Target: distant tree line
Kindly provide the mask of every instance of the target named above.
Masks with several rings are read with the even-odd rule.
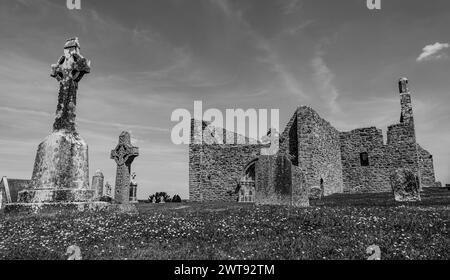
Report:
[[[157,192],[154,194],[149,196],[148,201],[150,203],[154,202],[157,203],[163,203],[161,202],[168,203],[180,203],[182,202],[181,197],[177,194],[172,197],[165,192]]]

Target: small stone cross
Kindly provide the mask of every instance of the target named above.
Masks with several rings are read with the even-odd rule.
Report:
[[[122,132],[119,138],[119,142],[115,149],[111,151],[111,159],[114,159],[117,165],[116,179],[115,194],[115,200],[120,204],[126,204],[130,203],[130,194],[131,172],[131,165],[135,158],[139,156],[139,151],[138,147],[132,146],[131,141],[131,137],[129,132]]]

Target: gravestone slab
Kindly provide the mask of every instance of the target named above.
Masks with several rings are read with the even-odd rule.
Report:
[[[99,170],[97,170],[94,176],[93,176],[91,188],[95,191],[95,193],[94,197],[97,199],[101,198],[103,195],[104,181],[104,177],[103,173]]]
[[[130,202],[133,203],[138,203],[137,194],[137,190],[138,184],[136,178],[136,173],[133,173],[131,177],[130,188]]]
[[[108,182],[106,182],[105,187],[106,196],[113,198],[112,197],[112,187],[110,183]]]
[[[310,198],[316,200],[318,200],[322,198],[323,196],[323,189],[319,186],[312,186],[310,190]]]
[[[0,192],[2,197],[0,201],[2,203],[2,207],[0,207],[1,209],[5,207],[5,205],[12,202],[11,194],[7,177],[3,177],[0,182]]]
[[[309,206],[308,190],[307,192],[305,179],[300,169],[295,166],[293,166],[288,155],[283,153],[278,154],[273,156],[267,155],[260,156],[256,164],[256,194],[255,203],[261,205],[287,205],[305,207]]]
[[[400,168],[391,173],[390,177],[390,181],[394,196],[395,201],[400,202],[408,202],[421,201],[420,190],[420,185],[419,180],[415,173],[408,169],[404,168]]]
[[[0,190],[4,190],[4,196],[5,202],[6,204],[11,203],[17,203],[18,201],[19,193],[29,187],[31,181],[30,180],[18,179],[10,179],[6,177],[3,177],[0,181]]]

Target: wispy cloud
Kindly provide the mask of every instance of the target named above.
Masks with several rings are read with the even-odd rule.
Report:
[[[317,52],[317,55],[313,59],[311,63],[313,70],[313,76],[314,80],[317,85],[323,101],[325,102],[332,111],[334,113],[340,112],[340,108],[337,100],[339,96],[339,92],[334,83],[335,75],[330,69],[324,60],[322,52]]]
[[[277,73],[278,77],[280,78],[282,83],[289,92],[301,98],[306,99],[309,97],[303,92],[302,86],[300,82],[296,77],[289,69],[286,64],[281,61],[279,56],[275,50],[271,47],[269,42],[261,38],[259,44],[260,49],[265,50],[265,57],[258,59],[262,62],[268,64],[273,72]]]
[[[266,38],[254,30],[249,22],[243,16],[242,11],[238,10],[233,10],[233,8],[227,0],[210,0],[222,10],[227,17],[235,23],[239,24],[241,28],[240,31],[247,35],[251,40],[255,49],[263,51],[263,56],[257,58],[256,60],[269,66],[269,71],[276,73],[281,83],[287,91],[303,99],[307,99],[307,95],[304,92],[300,81],[296,76],[289,68],[287,64],[283,62],[279,54],[273,46],[271,39]],[[285,13],[291,13],[301,5],[301,1],[297,0],[293,0],[284,5],[282,9]],[[297,26],[296,30],[291,30],[291,32],[297,32],[313,22],[305,22]]]
[[[420,55],[416,60],[418,62],[434,60],[448,59],[449,57],[447,53],[443,52],[444,50],[449,48],[450,44],[448,43],[442,43],[436,42],[435,44],[431,44],[424,47],[423,51]]]
[[[223,11],[225,15],[229,17],[233,17],[236,15],[235,13],[232,9],[228,0],[210,0],[211,2],[217,6]]]
[[[286,34],[293,35],[298,35],[298,33],[302,31],[306,28],[313,24],[316,21],[312,20],[308,20],[292,27],[290,26],[286,28],[283,32]]]
[[[162,128],[153,126],[138,125],[132,124],[126,124],[122,123],[110,122],[95,121],[87,119],[82,118],[78,118],[78,122],[79,121],[83,123],[92,124],[102,126],[107,126],[114,127],[127,130],[133,129],[142,130],[146,130],[154,132],[158,132],[165,133],[170,132],[170,129],[166,128]]]
[[[127,124],[115,122],[111,122],[97,121],[84,118],[77,118],[78,122],[100,126],[113,127],[127,130],[134,129],[165,133],[170,132],[169,128],[163,128],[151,126],[138,125],[134,124]],[[0,106],[0,111],[4,111],[9,113],[21,115],[21,116],[28,115],[33,115],[43,117],[52,117],[53,115],[47,112],[40,111],[36,110],[17,108],[10,107]]]
[[[283,1],[284,5],[282,6],[282,10],[283,14],[287,15],[295,12],[300,9],[302,5],[302,1],[300,0],[290,0],[286,1]]]

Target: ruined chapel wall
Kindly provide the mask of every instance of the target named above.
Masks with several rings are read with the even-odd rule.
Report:
[[[191,201],[227,201],[232,202],[237,200],[238,196],[235,192],[239,181],[243,177],[245,169],[248,163],[257,158],[260,154],[261,146],[257,145],[220,145],[214,144],[212,145],[190,145],[189,152],[189,193]]]
[[[426,150],[419,145],[417,145],[419,158],[420,177],[421,181],[421,187],[433,187],[436,185],[436,181],[434,169],[433,156]]]
[[[316,186],[320,186],[320,179],[322,178],[324,182],[325,195],[343,192],[342,166],[339,133],[330,123],[323,119],[312,109],[308,107],[301,107],[297,112],[298,130],[299,166],[305,174],[308,187]]]
[[[299,166],[299,155],[298,151],[299,147],[298,130],[298,121],[297,110],[288,123],[283,133],[281,134],[280,139],[279,147],[281,152],[288,154],[293,165],[295,166]]]
[[[195,136],[199,137],[198,133],[211,133],[211,127],[207,127],[207,123],[192,120],[191,125],[191,143],[189,146],[189,195],[191,201],[227,201],[232,202],[237,200],[238,196],[236,189],[240,180],[244,175],[245,168],[251,161],[257,158],[260,154],[261,149],[265,145],[257,144],[249,144],[250,140],[241,138],[242,136],[223,130],[224,144],[195,144],[193,141]],[[237,143],[238,138],[245,140],[245,144],[239,145],[226,143]],[[202,126],[202,129],[197,129],[197,126]]]
[[[340,133],[341,151],[343,170],[344,193],[358,193],[381,192],[390,190],[389,177],[389,165],[386,159],[386,149],[383,140],[382,130],[375,127],[357,129],[349,132],[344,132]],[[362,166],[361,161],[361,153],[368,153],[369,166]]]
[[[307,187],[305,175],[304,174],[299,167],[295,166],[292,166],[292,198],[293,206],[300,206],[302,207],[309,206],[309,188]]]

